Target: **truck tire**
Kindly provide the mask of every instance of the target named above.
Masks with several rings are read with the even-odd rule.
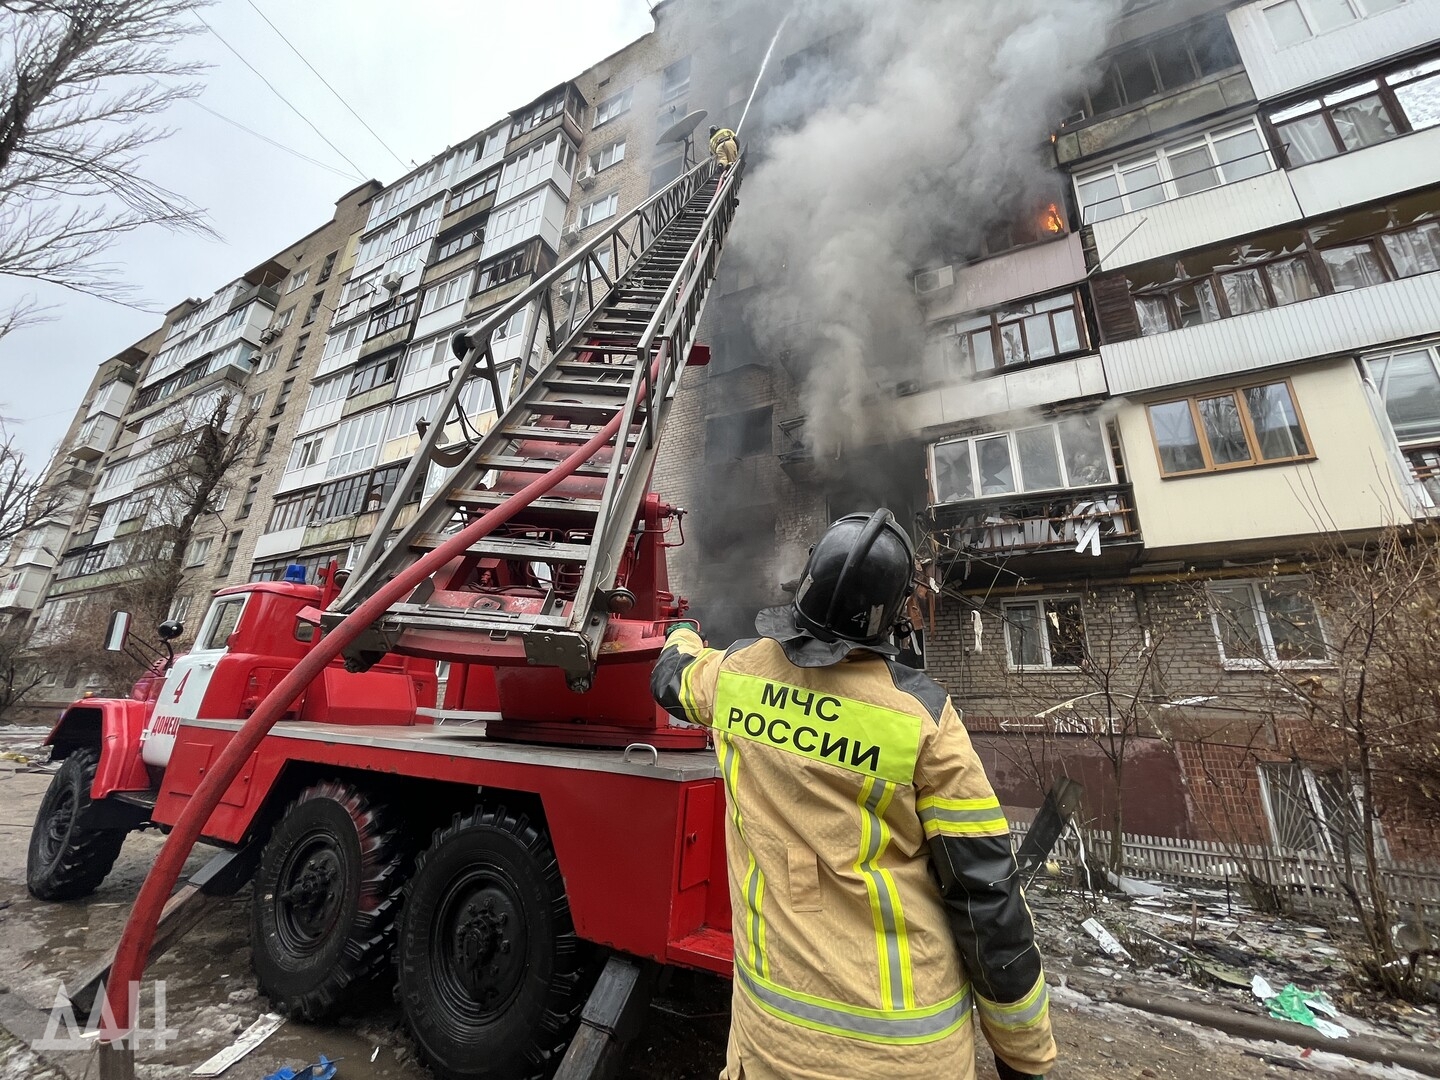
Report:
[[[405,894],[398,948],[400,1000],[421,1052],[434,1073],[445,1080],[523,1080],[548,1075],[559,1062],[581,1005],[582,949],[573,929],[558,863],[545,833],[523,815],[495,806],[456,816],[448,827],[436,832],[431,848],[421,855]]]
[[[361,998],[389,973],[405,853],[398,832],[387,827],[380,808],[353,786],[328,780],[306,789],[288,806],[266,845],[256,873],[252,911],[253,964],[260,988],[278,1008],[303,1020],[327,1018]]]
[[[73,750],[60,765],[44,795],[30,837],[27,858],[27,889],[34,898],[47,901],[69,901],[93,894],[114,865],[127,833],[124,829],[91,829],[78,823],[82,814],[92,805],[91,792],[100,756],[99,748],[83,747]]]

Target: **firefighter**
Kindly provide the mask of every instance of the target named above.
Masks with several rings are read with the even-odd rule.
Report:
[[[973,1007],[1003,1080],[1043,1075],[1055,1061],[1045,981],[1002,810],[946,691],[920,672],[899,664],[890,637],[911,588],[914,554],[908,537],[886,510],[836,520],[812,549],[791,606],[762,610],[755,623],[762,636],[716,651],[684,624],[671,631],[652,678],[652,693],[671,716],[712,728],[728,800],[726,837],[735,943],[732,1019],[723,1080],[841,1080],[882,1076],[889,1080],[974,1079]]]
[[[716,158],[721,167],[729,167],[737,161],[739,156],[739,151],[735,132],[729,129],[712,126],[709,130],[710,137],[709,144],[710,151]]]

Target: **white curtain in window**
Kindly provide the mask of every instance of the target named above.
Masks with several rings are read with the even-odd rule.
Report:
[[[1258,270],[1252,269],[1223,275],[1221,281],[1227,304],[1232,315],[1237,315],[1264,310],[1268,305],[1268,300]]]
[[[1398,274],[1403,277],[1434,271],[1440,268],[1440,224],[1432,222],[1410,231],[1385,235],[1382,239]]]
[[[1163,299],[1155,297],[1137,297],[1135,303],[1142,335],[1147,336],[1168,332],[1171,328],[1167,309]]]
[[[1284,305],[1314,298],[1319,294],[1308,264],[1303,259],[1293,259],[1270,264],[1265,269],[1277,304]]]
[[[1321,255],[1337,292],[1384,283],[1387,279],[1377,256],[1370,244],[1360,244],[1323,250]]]

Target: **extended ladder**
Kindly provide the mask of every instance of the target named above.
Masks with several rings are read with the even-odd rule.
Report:
[[[517,312],[536,309],[521,357],[522,381],[485,436],[455,450],[439,446],[446,424],[431,425],[325,621],[332,626],[402,568],[566,458],[620,415],[617,433],[568,479],[469,549],[459,565],[433,577],[371,628],[345,655],[351,667],[364,668],[386,651],[415,652],[461,661],[510,656],[523,644],[523,661],[562,668],[575,689],[587,686],[608,620],[609,601],[644,497],[678,378],[689,356],[736,205],[741,166],[723,172],[707,161],[608,228],[453,344],[461,362],[437,415],[452,416],[465,383],[477,375],[490,380],[498,410],[506,399],[490,350],[493,331]],[[428,460],[455,468],[446,484],[388,541]],[[547,320],[546,360],[533,362],[540,318]]]

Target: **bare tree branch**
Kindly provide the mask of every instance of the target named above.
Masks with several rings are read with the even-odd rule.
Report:
[[[200,28],[190,16],[207,0],[0,0],[0,274],[49,284],[134,307],[135,288],[122,280],[120,267],[102,262],[103,253],[124,233],[148,226],[211,234],[202,212],[186,199],[143,176],[141,151],[169,133],[149,123],[176,101],[198,93],[194,79],[202,68],[171,58],[175,45]],[[23,318],[0,318],[0,337],[33,319],[33,309]]]

